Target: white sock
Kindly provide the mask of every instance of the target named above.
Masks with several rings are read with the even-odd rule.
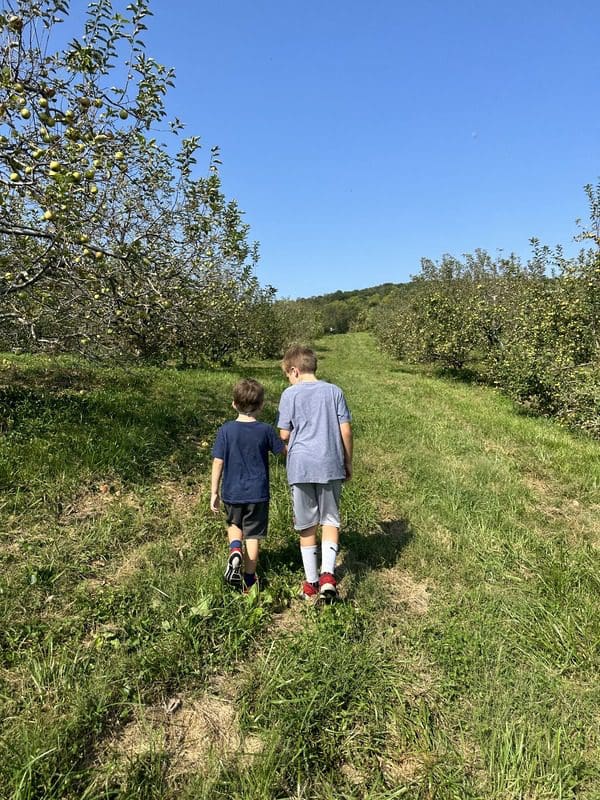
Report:
[[[300,547],[306,580],[311,583],[317,583],[319,577],[317,560],[318,554],[318,548],[317,544],[312,546],[302,546]]]
[[[321,573],[329,573],[334,574],[337,554],[339,548],[337,543],[329,540],[322,540]]]

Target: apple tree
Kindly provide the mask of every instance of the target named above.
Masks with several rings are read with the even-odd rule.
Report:
[[[218,148],[212,148],[204,176],[195,177],[200,140],[193,136],[173,142],[183,125],[172,120],[167,143],[155,132],[166,116],[164,99],[175,75],[148,55],[142,38],[151,14],[147,0],[134,0],[118,11],[110,0],[95,0],[88,7],[83,34],[59,50],[52,50],[53,33],[70,10],[65,0],[7,0],[0,16],[0,346],[78,351],[92,355],[117,355],[159,359],[173,356],[219,358],[237,348],[245,333],[236,326],[250,304],[264,300],[252,272],[256,251],[247,241],[248,229],[235,202],[227,202],[220,188]]]

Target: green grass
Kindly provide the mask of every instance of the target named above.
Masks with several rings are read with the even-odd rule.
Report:
[[[378,353],[367,335],[330,336],[321,343],[319,375],[343,386],[353,413],[356,444],[355,476],[343,493],[342,602],[319,611],[294,600],[301,576],[283,464],[273,462],[271,532],[261,559],[262,594],[245,597],[232,594],[220,581],[226,542],[222,522],[208,511],[210,448],[215,430],[230,414],[230,389],[239,375],[255,376],[267,386],[265,419],[272,422],[284,380],[275,362],[252,363],[227,372],[100,368],[69,359],[6,357],[0,364],[0,617],[0,709],[4,723],[0,749],[0,796],[8,799],[207,798],[366,798],[598,799],[600,795],[599,671],[600,653],[600,445],[548,421],[524,416],[496,392],[398,365]],[[177,696],[181,709],[167,716],[163,704]]]

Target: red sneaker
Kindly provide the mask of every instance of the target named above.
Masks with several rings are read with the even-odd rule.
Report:
[[[330,602],[337,598],[337,583],[333,574],[325,572],[321,574],[319,580],[319,595],[321,599]]]
[[[316,599],[319,594],[319,586],[318,582],[313,583],[306,581],[304,581],[300,594],[300,599]]]

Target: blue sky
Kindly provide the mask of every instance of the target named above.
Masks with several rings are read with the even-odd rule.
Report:
[[[146,40],[149,55],[176,70],[176,86],[167,99],[168,112],[186,122],[185,135],[199,134],[206,149],[219,144],[223,162],[221,173],[226,194],[237,199],[262,253],[257,272],[260,282],[274,285],[282,297],[306,296],[406,280],[418,271],[420,258],[472,252],[476,247],[528,256],[530,236],[574,252],[575,218],[588,216],[583,184],[596,182],[600,175],[600,46],[600,3],[596,0],[505,0],[498,2],[459,0],[373,0],[370,4],[353,0],[277,0],[221,0],[209,3],[192,0],[155,0]],[[73,2],[74,19],[85,4]]]

